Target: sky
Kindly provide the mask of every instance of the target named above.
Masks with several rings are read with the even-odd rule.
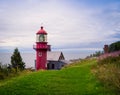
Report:
[[[36,33],[40,28],[43,25],[44,29],[48,34],[48,44],[52,45],[52,49],[55,50],[59,50],[65,52],[71,52],[78,53],[78,51],[84,52],[88,52],[90,51],[94,52],[99,50],[102,51],[104,44],[109,44],[120,40],[120,0],[0,0],[0,52],[9,52],[13,51],[13,49],[17,47],[23,52],[35,52],[33,49],[33,44],[35,44],[36,38]]]

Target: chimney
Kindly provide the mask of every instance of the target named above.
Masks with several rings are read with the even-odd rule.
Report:
[[[108,53],[109,51],[108,45],[104,45],[104,49],[103,47],[104,51],[104,53]]]

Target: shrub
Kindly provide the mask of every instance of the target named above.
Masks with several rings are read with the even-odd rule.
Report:
[[[108,64],[113,64],[120,65],[120,56],[116,57],[108,57],[102,60],[99,60],[98,63],[99,65]]]
[[[105,86],[111,89],[113,89],[119,91],[120,91],[120,57],[110,57],[105,59],[104,59],[98,62],[97,66],[95,66],[93,71],[95,72],[93,72],[95,75],[104,85]]]
[[[0,63],[0,80],[1,80],[5,79],[9,77],[13,77],[19,74],[20,72],[19,68],[17,71],[17,73],[15,68],[9,68],[11,67],[6,65],[8,64],[2,65],[4,64]]]
[[[4,79],[4,74],[0,72],[0,80]]]
[[[2,63],[0,63],[0,79],[5,79],[3,78],[7,77],[9,72],[8,71],[7,65],[2,65]]]

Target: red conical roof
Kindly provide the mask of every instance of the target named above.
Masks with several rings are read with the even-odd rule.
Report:
[[[43,28],[43,26],[41,26],[41,29],[35,34],[47,34],[47,33]]]

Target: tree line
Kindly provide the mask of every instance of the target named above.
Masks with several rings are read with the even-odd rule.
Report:
[[[109,52],[119,51],[120,49],[120,41],[116,41],[118,42],[115,42],[111,44],[110,44],[108,48],[109,48]]]

